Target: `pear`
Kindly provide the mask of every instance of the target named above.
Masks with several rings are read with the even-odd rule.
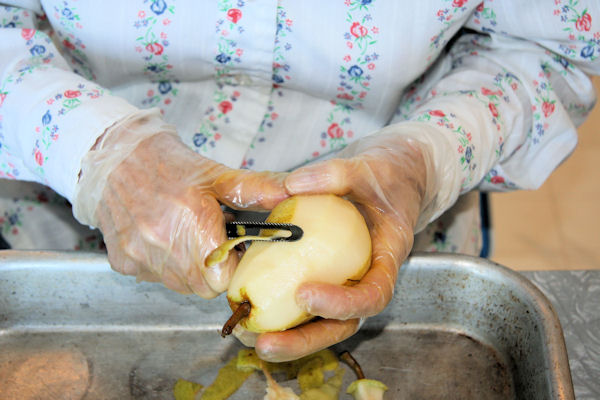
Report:
[[[297,287],[304,282],[314,282],[351,285],[357,283],[369,269],[371,258],[371,240],[364,218],[350,201],[334,195],[297,195],[284,200],[272,210],[265,222],[290,223],[299,226],[303,231],[302,239],[292,242],[254,242],[243,255],[229,285],[227,296],[231,309],[242,319],[238,322],[246,329],[253,332],[265,332],[282,331],[306,322],[314,317],[296,304],[295,295]],[[273,235],[273,232],[260,232],[265,235]]]

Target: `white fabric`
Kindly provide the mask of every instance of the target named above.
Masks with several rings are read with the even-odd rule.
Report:
[[[450,207],[461,194],[473,189],[504,190],[537,188],[570,153],[576,144],[576,128],[594,105],[595,95],[587,74],[600,72],[600,5],[598,1],[520,1],[426,0],[414,3],[385,0],[294,1],[256,0],[185,1],[175,0],[82,2],[77,0],[3,1],[10,6],[0,8],[0,124],[0,177],[44,183],[72,201],[83,156],[107,128],[142,109],[158,107],[166,122],[174,125],[183,141],[199,153],[233,167],[286,171],[336,151],[352,141],[385,128],[429,142],[435,148],[437,175],[447,177],[421,225],[423,227]]]

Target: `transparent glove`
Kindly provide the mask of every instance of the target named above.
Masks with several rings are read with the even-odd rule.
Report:
[[[306,283],[300,286],[296,293],[296,301],[305,311],[323,318],[299,327],[278,333],[264,333],[255,338],[255,347],[261,358],[271,361],[283,361],[301,357],[341,341],[355,333],[359,328],[362,318],[375,315],[383,310],[392,297],[398,270],[412,248],[414,232],[420,214],[432,200],[437,185],[429,148],[427,144],[393,132],[383,132],[365,138],[346,148],[338,158],[300,168],[285,178],[285,185],[289,194],[306,194],[329,193],[344,196],[355,203],[365,218],[370,231],[372,242],[372,264],[368,272],[357,285],[351,287],[320,283]]]
[[[111,128],[83,161],[82,172],[75,199],[75,214],[81,221],[100,228],[103,234],[112,268],[121,273],[136,276],[138,280],[161,281],[169,288],[182,293],[194,293],[205,298],[212,298],[226,289],[238,260],[234,255],[222,263],[208,268],[204,264],[205,257],[215,248],[227,239],[220,202],[254,210],[269,210],[287,196],[282,186],[283,175],[231,169],[196,154],[181,142],[170,126],[165,125],[156,113],[146,113],[128,119]],[[229,197],[220,197],[219,192],[227,193]]]

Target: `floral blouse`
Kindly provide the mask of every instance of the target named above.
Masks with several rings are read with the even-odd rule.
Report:
[[[473,190],[536,189],[573,150],[577,142],[576,129],[594,105],[595,95],[588,74],[600,73],[600,0],[519,1],[515,0],[424,0],[416,3],[391,0],[253,0],[152,0],[87,2],[80,0],[0,0],[0,119],[0,178],[43,183],[71,201],[82,158],[101,134],[114,123],[142,109],[157,107],[166,121],[175,125],[182,140],[198,153],[235,168],[288,170],[331,155],[351,142],[387,127],[429,132],[434,146],[444,155],[437,165],[441,180],[447,170],[455,171],[443,190],[454,193],[438,213],[449,207],[458,194]]]

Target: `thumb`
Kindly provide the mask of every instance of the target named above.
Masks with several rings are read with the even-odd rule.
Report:
[[[284,184],[287,191],[292,195],[299,194],[315,194],[330,193],[338,195],[347,195],[351,190],[347,172],[348,160],[342,159],[332,159],[303,167],[296,170],[289,174],[285,179]]]
[[[288,195],[283,184],[286,173],[264,172],[257,172],[245,170],[229,170],[218,177],[213,183],[213,189],[221,202],[233,208],[254,211],[261,211],[273,209],[280,202],[289,196]]]

